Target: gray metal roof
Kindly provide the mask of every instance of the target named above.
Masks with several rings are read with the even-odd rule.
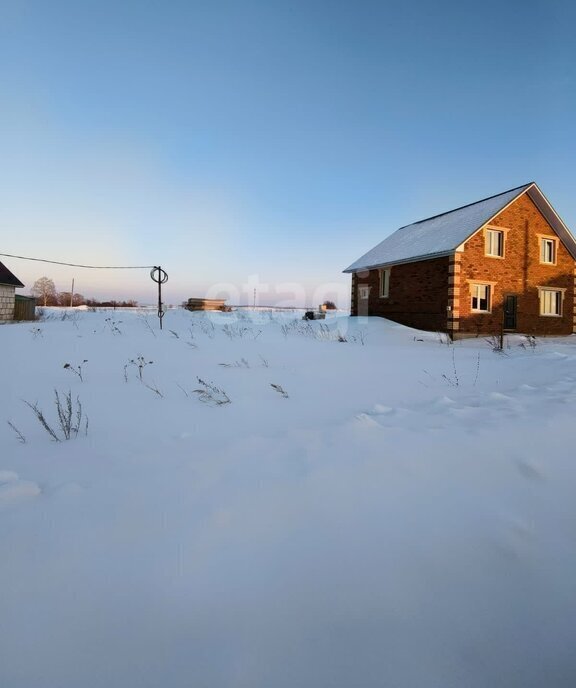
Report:
[[[523,193],[527,192],[563,241],[572,255],[576,258],[576,241],[535,183],[529,183],[465,206],[400,228],[348,267],[344,272],[354,272],[382,266],[428,259],[450,254],[480,228],[485,225],[510,203]]]

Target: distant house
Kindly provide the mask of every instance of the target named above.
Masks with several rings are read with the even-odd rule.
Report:
[[[15,289],[20,288],[25,286],[16,277],[4,264],[0,262],[0,322],[12,321],[14,318],[15,296]]]
[[[352,315],[372,315],[384,317],[415,328],[447,332],[454,337],[497,333],[501,330],[539,335],[565,335],[576,331],[575,302],[575,278],[576,240],[534,182],[401,228],[365,254],[344,271],[352,274]]]

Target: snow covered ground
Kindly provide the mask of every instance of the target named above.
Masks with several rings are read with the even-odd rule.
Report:
[[[436,334],[417,332],[383,320],[329,316],[325,322],[303,323],[295,313],[208,314],[169,311],[161,333],[149,313],[49,311],[47,321],[0,326],[0,685],[4,688],[381,688],[573,687],[576,683],[576,519],[575,478],[576,339],[538,340],[533,348],[522,337],[510,338],[504,354],[494,353],[484,338],[448,345]],[[75,426],[78,397],[83,412],[77,438],[54,442],[26,401],[38,410],[59,437],[54,390],[65,407],[69,390]]]

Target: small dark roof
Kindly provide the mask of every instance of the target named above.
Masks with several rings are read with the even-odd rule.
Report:
[[[5,285],[17,287],[24,287],[24,284],[0,261],[0,285]]]

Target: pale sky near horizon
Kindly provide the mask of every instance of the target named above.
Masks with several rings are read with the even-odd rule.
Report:
[[[189,296],[220,295],[224,289],[233,303],[250,303],[256,285],[260,304],[293,303],[311,305],[329,297],[346,306],[350,279],[340,271],[398,227],[534,180],[576,234],[575,158],[576,80],[575,4],[565,1],[464,2],[278,1],[144,1],[0,0],[0,252],[57,260],[102,264],[162,264],[170,274],[165,301],[175,304]],[[154,301],[154,287],[146,272],[98,273],[0,258],[29,287],[42,274],[53,278],[59,290],[67,290],[74,276],[77,290],[86,296]]]

